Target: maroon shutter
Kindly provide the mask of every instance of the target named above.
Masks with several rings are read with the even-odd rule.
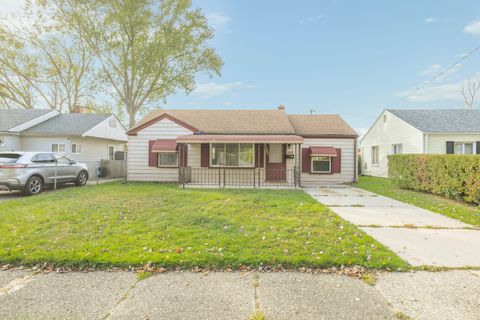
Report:
[[[332,157],[332,173],[341,173],[341,149],[337,148],[339,149],[335,149],[337,153],[337,155],[336,157]]]
[[[308,148],[302,148],[302,172],[305,173],[310,173],[311,171],[311,164],[310,149]]]
[[[184,144],[183,144],[178,147],[178,148],[180,160],[179,162],[179,166],[183,167],[187,167],[188,165],[188,145]]]
[[[258,168],[263,168],[264,166],[264,145],[262,144],[256,144],[255,147],[255,167]]]
[[[184,150],[182,155],[183,157],[183,167],[188,167],[188,145],[185,145],[183,146]]]
[[[148,156],[149,162],[148,162],[149,167],[157,167],[158,163],[158,154],[153,152],[152,151],[152,147],[155,142],[155,140],[150,140],[149,143],[149,148],[148,150],[149,154],[149,158]]]
[[[454,154],[454,142],[452,141],[447,141],[446,144],[446,154]]]
[[[209,167],[209,154],[210,150],[209,145],[208,143],[202,143],[201,146],[201,167]]]

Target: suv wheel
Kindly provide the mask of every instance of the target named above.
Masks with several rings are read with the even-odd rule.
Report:
[[[41,193],[43,190],[43,182],[41,178],[37,176],[33,176],[28,179],[28,180],[24,188],[24,193],[28,196],[35,195]]]
[[[82,171],[78,174],[77,179],[75,182],[76,186],[83,186],[87,183],[88,179],[88,173],[86,171]]]

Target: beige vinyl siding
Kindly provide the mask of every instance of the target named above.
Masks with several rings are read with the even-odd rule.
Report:
[[[160,168],[148,166],[149,156],[149,141],[159,139],[175,139],[179,136],[193,133],[191,131],[170,120],[165,118],[149,126],[138,132],[136,136],[128,136],[128,144],[127,179],[130,181],[158,181],[169,182],[178,181],[178,168]],[[188,158],[190,163],[200,163],[199,156],[195,156],[195,152],[189,150]]]
[[[387,156],[392,154],[392,149],[394,144],[402,144],[403,154],[423,153],[424,134],[420,131],[391,113],[385,110],[371,127],[360,143],[362,162],[362,168],[363,174],[368,175],[385,177],[388,176],[388,161]],[[378,165],[372,165],[372,147],[379,146],[379,161]],[[384,122],[384,115],[386,115],[386,122]]]
[[[341,173],[329,174],[317,174],[301,173],[301,183],[304,187],[320,185],[336,184],[353,182],[354,178],[355,162],[354,158],[355,146],[355,140],[350,138],[346,139],[311,139],[305,138],[302,148],[307,148],[313,146],[330,146],[341,149]]]
[[[89,138],[74,137],[70,138],[46,137],[22,137],[21,146],[22,151],[29,151],[52,152],[51,148],[52,144],[66,144],[66,155],[75,160],[85,162],[90,165],[91,162],[95,162],[104,159],[108,159],[108,145],[114,146],[115,151],[123,151],[124,144],[116,140],[111,140],[88,137]],[[81,153],[77,154],[71,154],[71,143],[80,144],[81,146]]]
[[[446,154],[446,141],[473,143],[474,154],[476,150],[476,142],[480,140],[480,134],[427,134],[426,140],[427,142],[427,154]]]

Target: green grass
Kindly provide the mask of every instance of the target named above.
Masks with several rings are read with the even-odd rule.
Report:
[[[432,194],[409,190],[402,189],[395,184],[391,179],[366,176],[360,176],[358,182],[354,186],[389,197],[417,206],[461,221],[476,226],[480,226],[480,207],[469,205],[469,204],[448,199],[443,198]]]
[[[360,265],[370,268],[409,268],[400,258],[357,228],[345,221],[300,190],[253,190],[181,189],[176,186],[148,183],[111,183],[80,188],[69,188],[32,197],[18,199],[0,203],[0,263],[29,265],[43,263],[66,267],[140,267],[149,263],[156,268],[232,268],[265,266],[292,268]]]

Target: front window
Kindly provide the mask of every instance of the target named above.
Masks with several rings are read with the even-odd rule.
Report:
[[[224,144],[212,143],[210,150],[210,166],[219,166],[224,165],[228,167],[254,167],[254,144],[234,143]]]
[[[159,153],[158,154],[158,167],[177,167],[178,165],[178,153],[176,152],[161,152]]]
[[[473,143],[457,142],[455,142],[454,147],[454,153],[457,154],[473,154]]]
[[[311,159],[312,164],[311,169],[312,167],[312,172],[317,173],[331,173],[331,157],[325,156],[312,156]]]
[[[115,155],[115,151],[113,146],[108,146],[108,156],[109,160],[114,160]]]
[[[396,144],[392,145],[392,153],[395,154],[402,154],[403,152],[403,145],[401,144]]]
[[[51,145],[51,152],[58,153],[65,153],[66,151],[66,144],[60,144],[56,143]]]
[[[72,151],[71,149],[72,154],[78,154],[82,152],[81,149],[81,145],[79,144],[72,144],[71,147]]]
[[[371,161],[372,165],[378,165],[379,163],[379,146],[373,146],[371,149]]]

